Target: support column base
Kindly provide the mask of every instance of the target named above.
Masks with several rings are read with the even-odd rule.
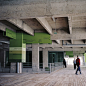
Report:
[[[10,72],[11,73],[16,73],[16,63],[11,63]]]

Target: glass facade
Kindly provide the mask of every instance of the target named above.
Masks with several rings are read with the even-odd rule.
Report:
[[[48,63],[49,63],[62,62],[63,62],[64,54],[64,52],[51,51],[49,51],[48,54]]]

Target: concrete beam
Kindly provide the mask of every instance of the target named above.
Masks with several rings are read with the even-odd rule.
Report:
[[[72,22],[75,22],[73,23],[78,22],[84,22],[82,21],[86,22],[86,16],[72,16]]]
[[[47,51],[76,51],[85,52],[86,51],[86,47],[83,48],[79,47],[71,47],[73,48],[69,47],[64,47],[66,46],[60,47],[55,47],[57,46],[53,47],[48,47],[44,48],[49,50]],[[39,45],[39,47],[43,47],[41,46]],[[32,50],[33,49],[29,50],[32,51]]]
[[[73,17],[69,16],[68,17],[69,29],[70,34],[72,34],[72,18]]]
[[[72,44],[68,45],[62,45],[65,47],[81,47],[79,48],[83,47],[86,47],[86,44]]]
[[[85,52],[86,48],[83,48],[85,49],[78,47],[80,48],[76,47],[74,48],[66,47],[62,48],[56,47],[54,49],[50,48],[47,48],[49,52],[50,51],[76,51]]]
[[[52,19],[54,21],[55,25],[55,30],[56,28],[56,20],[53,16]],[[59,44],[60,44],[60,40],[54,40]]]
[[[6,27],[7,28],[15,32],[17,31],[15,30],[9,26],[5,25],[5,24],[0,22],[0,30],[5,31],[6,31]]]
[[[32,29],[26,24],[21,20],[17,19],[10,19],[6,20],[8,21],[16,26],[22,30],[26,32],[31,35],[34,35],[34,30]]]
[[[70,16],[68,16],[68,20],[69,26],[69,33],[72,34],[72,17]],[[71,42],[73,45],[73,40],[71,38]]]
[[[51,27],[45,18],[39,17],[37,18],[36,18],[40,23],[48,32],[48,33],[52,35],[52,28]]]
[[[6,26],[4,24],[0,23],[0,30],[5,31],[6,31]]]
[[[56,44],[58,43],[54,44],[42,44],[38,46],[44,48],[49,47],[53,47],[51,48],[58,47],[62,47],[62,44]]]
[[[58,34],[60,33],[51,35],[51,40],[72,40],[70,39],[75,40],[86,39],[86,34],[79,34],[81,35],[75,34]]]
[[[73,40],[71,38],[71,42],[73,45]]]
[[[53,17],[57,16],[55,17],[61,16],[59,17],[65,16],[65,17],[73,15],[72,16],[74,15],[79,16],[77,15],[82,16],[86,15],[86,11],[85,7],[86,9],[86,3],[85,5],[86,1],[84,0],[66,0],[68,1],[64,0],[60,1],[62,0],[16,0],[18,1],[13,0],[9,1],[10,0],[1,0],[0,3],[0,19],[5,19],[12,18],[16,19],[14,18],[19,19],[29,18],[33,17],[31,18],[42,17],[48,17],[52,16],[50,17],[55,16]]]
[[[71,35],[72,33],[72,26],[69,26],[69,31]]]
[[[56,40],[57,43],[60,44],[60,40]]]
[[[53,16],[52,19],[55,23],[56,21],[54,17]]]
[[[85,39],[85,43],[86,45],[86,41]]]

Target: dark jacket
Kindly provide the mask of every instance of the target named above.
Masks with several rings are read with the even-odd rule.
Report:
[[[78,57],[76,60],[76,65],[79,66],[80,64],[80,59]]]
[[[65,58],[63,61],[64,66],[66,63]]]

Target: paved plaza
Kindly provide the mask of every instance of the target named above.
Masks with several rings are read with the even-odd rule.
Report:
[[[37,74],[39,73],[32,74],[24,73],[20,74],[6,73],[0,73],[0,86],[86,86],[86,69],[85,67],[81,67],[82,74],[79,74],[79,71],[77,76],[76,74],[75,76],[75,69],[74,71],[73,66],[68,66],[67,68],[63,68],[55,71],[49,74]]]

